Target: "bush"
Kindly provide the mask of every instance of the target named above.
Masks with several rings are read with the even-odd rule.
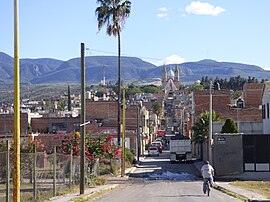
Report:
[[[131,149],[125,148],[125,161],[131,163],[132,164],[135,160],[135,153],[133,149]]]
[[[233,119],[229,118],[227,119],[226,119],[225,123],[222,128],[221,133],[238,133],[238,131],[237,127],[234,122]]]
[[[101,175],[105,175],[109,174],[116,175],[117,173],[118,166],[117,165],[115,160],[112,161],[112,166],[110,160],[108,159],[104,159],[100,161],[99,168],[99,174]]]

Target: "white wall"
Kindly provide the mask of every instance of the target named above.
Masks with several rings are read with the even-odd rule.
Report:
[[[261,122],[239,122],[239,133],[250,134],[262,134],[263,132],[263,123]],[[220,133],[223,125],[224,125],[225,122],[213,122],[213,134],[218,133]]]
[[[267,104],[268,102],[270,106],[270,92],[269,85],[264,84],[266,85],[265,86],[262,99],[262,105],[265,105],[265,111],[266,111],[265,115],[265,119],[263,119],[263,133],[266,134],[270,134],[270,114],[268,119],[267,110]]]

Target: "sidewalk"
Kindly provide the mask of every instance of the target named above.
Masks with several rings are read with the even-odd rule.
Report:
[[[106,185],[99,186],[91,188],[86,188],[84,194],[82,195],[80,195],[78,191],[78,193],[72,193],[64,195],[54,197],[47,200],[44,202],[64,202],[73,201],[78,198],[82,198],[81,197],[85,199],[89,198],[95,194],[99,193],[100,192],[104,192],[112,190],[118,188],[124,181],[128,180],[129,174],[133,172],[137,168],[135,167],[130,167],[132,168],[127,168],[125,171],[125,175],[126,176],[122,177],[120,175],[116,177],[109,177],[107,180],[107,181]]]
[[[267,199],[263,196],[257,193],[247,190],[239,188],[229,184],[229,181],[238,180],[269,180],[270,178],[270,173],[268,172],[247,172],[240,175],[232,176],[225,176],[219,177],[217,182],[216,180],[215,184],[218,186],[214,187],[214,188],[230,195],[236,195],[245,201],[270,202],[270,200]],[[203,162],[201,161],[195,161],[194,164],[198,171],[200,172],[201,166],[202,168]]]

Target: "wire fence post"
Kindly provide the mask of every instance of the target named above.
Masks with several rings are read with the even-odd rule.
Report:
[[[34,200],[36,200],[37,194],[36,179],[37,179],[36,176],[36,146],[34,143],[33,148],[33,196]]]
[[[69,171],[70,169],[69,176],[69,189],[71,189],[72,181],[72,176],[73,168],[72,170],[73,158],[73,146],[71,143],[71,148],[70,152],[71,150],[70,155],[70,167]]]
[[[53,159],[53,196],[56,196],[56,147],[54,144]]]
[[[9,142],[10,141],[6,140],[6,202],[9,202],[10,184],[10,174],[9,169],[10,171],[9,156]]]

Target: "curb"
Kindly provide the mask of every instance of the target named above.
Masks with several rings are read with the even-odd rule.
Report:
[[[221,186],[217,185],[215,186],[213,186],[213,188],[226,194],[235,198],[237,198],[244,201],[251,201],[251,199],[250,199],[245,196],[238,193],[232,191]]]
[[[85,194],[81,196],[79,196],[73,199],[72,199],[68,201],[73,202],[79,199],[85,200],[84,201],[89,199],[93,197],[93,198],[97,196],[101,193],[108,192],[119,187],[119,184],[115,184],[117,185],[112,185],[108,187],[97,190],[90,193],[89,194]]]

